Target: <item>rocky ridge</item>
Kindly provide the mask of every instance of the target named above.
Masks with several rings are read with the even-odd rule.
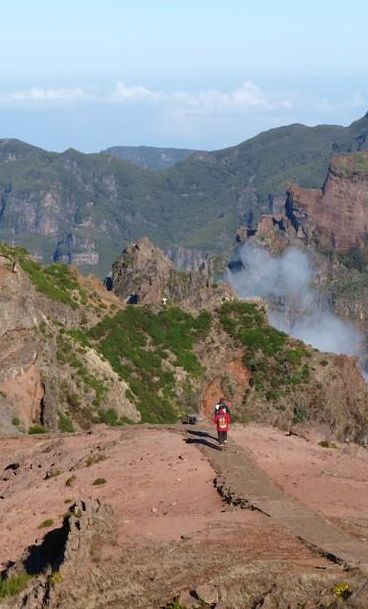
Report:
[[[173,305],[178,304],[183,307],[194,310],[211,307],[235,296],[231,287],[223,283],[219,285],[215,283],[213,265],[212,261],[208,256],[199,264],[197,269],[188,271],[178,270],[168,257],[157,247],[152,244],[148,238],[144,238],[135,243],[129,245],[116,260],[112,269],[112,289],[115,294],[125,300],[136,298],[138,303],[153,304],[164,304]]]
[[[201,411],[210,416],[214,401],[224,394],[234,402],[233,412],[241,419],[248,418],[270,422],[287,429],[294,423],[320,422],[327,425],[332,433],[340,437],[366,442],[368,424],[367,389],[354,358],[320,353],[268,326],[263,301],[242,302],[237,299],[229,286],[211,284],[210,266],[186,274],[175,270],[170,261],[146,239],[127,247],[114,267],[112,282],[116,294],[107,291],[94,279],[86,279],[61,264],[42,268],[22,251],[3,246],[1,259],[2,307],[1,343],[2,365],[0,382],[1,430],[2,434],[49,429],[67,431],[89,428],[92,423],[101,422],[122,426],[126,421],[174,422],[185,412]],[[125,303],[133,288],[141,298],[138,305]]]

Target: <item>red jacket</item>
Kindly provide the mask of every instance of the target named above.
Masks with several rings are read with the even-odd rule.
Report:
[[[228,431],[230,426],[231,418],[230,414],[226,412],[223,411],[217,414],[216,414],[213,421],[217,427],[217,431]]]

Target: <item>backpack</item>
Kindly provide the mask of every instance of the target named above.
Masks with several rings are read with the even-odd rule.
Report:
[[[227,418],[225,415],[219,415],[218,422],[218,428],[224,430],[226,430],[228,425]]]
[[[219,402],[216,406],[216,412],[219,413],[223,408],[228,414],[230,413],[230,409],[228,405],[224,402]]]

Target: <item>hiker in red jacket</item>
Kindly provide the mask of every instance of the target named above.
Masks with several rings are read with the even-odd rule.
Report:
[[[222,449],[227,442],[227,433],[229,429],[231,418],[230,414],[227,412],[226,408],[222,408],[214,417],[214,423],[216,424],[218,435],[218,441]]]

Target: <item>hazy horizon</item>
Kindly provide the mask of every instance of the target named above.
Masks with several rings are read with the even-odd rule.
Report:
[[[83,150],[74,146],[68,146],[59,149],[51,147],[42,146],[31,141],[9,136],[10,137],[2,137],[0,132],[0,140],[8,140],[15,139],[31,146],[38,147],[50,152],[63,153],[69,149],[73,149],[86,154],[92,154],[101,152],[109,148],[120,147],[124,147],[137,148],[142,147],[146,148],[171,149],[184,149],[208,152],[212,152],[221,150],[235,146],[264,132],[274,128],[289,126],[296,123],[290,123],[288,124],[278,125],[258,132],[248,138],[230,143],[226,146],[214,148],[207,148],[199,146],[195,148],[191,148],[190,146],[176,146],[145,143],[130,144],[120,143],[107,144],[104,148],[93,150]],[[323,123],[324,125],[331,126],[349,126],[353,122],[362,118],[365,113],[352,119],[352,121],[343,125],[336,123]],[[321,125],[321,123],[314,125],[307,125],[303,123],[306,126],[312,127]]]
[[[230,0],[225,4],[220,0],[188,0],[180,5],[169,0],[126,0],[122,3],[115,0],[88,0],[54,2],[51,9],[48,0],[2,0],[2,14],[4,27],[0,43],[0,62],[2,77],[0,89],[0,137],[19,139],[50,150],[60,151],[72,147],[85,152],[95,152],[115,145],[189,148],[211,150],[231,146],[271,128],[294,123],[347,125],[365,114],[368,109],[368,83],[366,77],[368,46],[365,28],[368,16],[368,4],[363,0],[356,0],[349,8],[343,0],[314,0],[302,5],[286,0],[276,4],[270,0]]]

